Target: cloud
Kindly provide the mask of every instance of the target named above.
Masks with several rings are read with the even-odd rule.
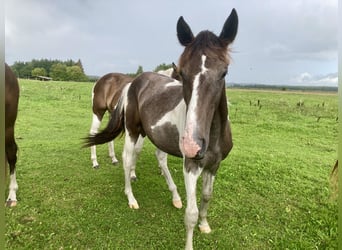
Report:
[[[304,86],[337,86],[338,84],[338,73],[334,73],[323,75],[313,75],[307,72],[304,72],[299,75],[291,79],[292,84]]]
[[[16,61],[28,61],[41,58],[82,60],[85,71],[92,75],[102,75],[109,72],[135,72],[139,64],[146,70],[152,70],[160,63],[176,63],[183,49],[178,43],[176,35],[176,24],[178,17],[182,15],[191,27],[194,34],[207,29],[219,34],[225,21],[234,6],[237,10],[239,18],[239,29],[237,37],[232,46],[233,51],[232,56],[233,60],[230,69],[229,81],[239,82],[286,83],[302,72],[309,72],[313,75],[326,75],[337,70],[337,0],[298,0],[294,1],[282,0],[264,0],[261,5],[260,0],[251,0],[247,3],[237,0],[217,0],[214,4],[209,1],[199,2],[195,0],[184,1],[178,0],[161,2],[157,0],[145,1],[129,0],[125,1],[89,0],[59,1],[31,0],[5,0],[5,41],[6,45],[5,54],[6,60],[10,65]]]

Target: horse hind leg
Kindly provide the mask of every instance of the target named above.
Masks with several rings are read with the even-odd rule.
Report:
[[[110,156],[112,163],[113,164],[117,164],[119,162],[116,157],[114,147],[114,141],[112,141],[108,143],[109,158]]]
[[[134,164],[131,165],[130,174],[130,180],[134,182],[135,181],[137,181],[137,178],[135,170],[136,168],[136,160],[138,157],[141,151],[143,146],[144,139],[140,134],[134,146],[134,151],[135,159]]]
[[[182,209],[182,202],[177,190],[177,187],[174,182],[170,172],[167,165],[167,153],[166,153],[162,151],[157,148],[155,153],[160,167],[163,175],[164,176],[167,183],[168,187],[172,194],[172,198],[173,206],[180,209],[181,207]]]
[[[99,128],[101,124],[101,121],[96,114],[93,114],[92,122],[90,130],[90,135],[95,135],[98,131]],[[96,169],[99,168],[99,164],[97,160],[96,150],[96,146],[95,145],[90,147],[91,149],[91,159],[93,167],[94,168]]]
[[[137,158],[136,147],[135,143],[128,134],[127,132],[126,134],[122,160],[123,158],[123,164],[125,179],[125,193],[128,199],[128,203],[130,208],[135,209],[139,209],[139,206],[133,194],[131,183],[132,173],[132,168],[134,172]]]
[[[18,189],[18,185],[16,179],[16,175],[17,149],[17,145],[14,140],[10,143],[6,143],[6,156],[9,164],[10,172],[10,176],[9,193],[8,197],[6,201],[6,206],[9,207],[13,207],[17,205],[17,200],[16,193]]]

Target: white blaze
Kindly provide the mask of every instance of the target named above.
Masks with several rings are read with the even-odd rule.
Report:
[[[205,67],[206,57],[207,56],[203,55],[201,57],[202,62],[201,67],[201,71],[195,76],[193,84],[193,88],[191,98],[189,103],[188,108],[185,131],[180,144],[181,151],[188,157],[194,157],[201,148],[193,138],[193,134],[195,129],[197,125],[197,120],[196,111],[197,109],[199,96],[198,93],[200,82],[200,78],[208,69]]]

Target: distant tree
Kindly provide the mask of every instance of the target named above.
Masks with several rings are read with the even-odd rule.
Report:
[[[166,70],[170,68],[172,68],[172,64],[167,64],[163,63],[159,65],[154,69],[154,72],[157,72],[161,70]]]
[[[79,81],[89,80],[84,71],[82,63],[80,59],[76,62],[71,59],[64,61],[56,59],[53,60],[49,59],[32,59],[31,62],[21,62],[19,61],[14,63],[11,67],[17,77],[24,78],[28,78],[32,76],[42,75],[51,77],[55,80],[69,80],[70,77],[73,80],[80,79]],[[79,69],[74,68],[69,70],[70,76],[67,71],[67,67],[72,67],[75,66],[79,67]],[[82,74],[76,73],[81,70]],[[43,74],[42,68],[46,72]],[[38,67],[41,71],[37,70]]]
[[[22,78],[29,78],[31,77],[31,73],[33,69],[33,67],[32,63],[26,63],[24,67],[23,67],[19,73],[20,74]]]
[[[139,65],[137,70],[136,73],[128,73],[127,75],[132,77],[136,77],[142,73],[144,72],[143,69],[144,68],[140,65]]]
[[[68,80],[67,67],[66,65],[61,63],[57,63],[52,65],[50,71],[50,77],[54,78],[52,79],[55,80],[61,80],[63,81]]]
[[[140,64],[136,72],[136,76],[141,75],[139,74],[143,73],[143,68]]]
[[[31,76],[35,76],[33,77],[40,76],[46,76],[47,74],[45,68],[34,68],[31,72]]]
[[[87,78],[80,67],[76,65],[68,67],[67,67],[66,71],[67,71],[68,80],[73,81],[87,81]]]
[[[83,74],[85,73],[84,70],[82,63],[80,59],[79,58],[75,65],[79,67],[80,67],[81,70]]]

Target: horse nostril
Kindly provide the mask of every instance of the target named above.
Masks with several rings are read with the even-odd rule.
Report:
[[[200,146],[200,150],[199,150],[194,158],[194,159],[199,160],[203,159],[206,151],[206,144],[204,139],[200,139],[198,145]]]
[[[193,159],[198,160],[200,160],[204,158],[204,152],[203,154],[201,149],[200,151],[198,151],[196,155]]]

